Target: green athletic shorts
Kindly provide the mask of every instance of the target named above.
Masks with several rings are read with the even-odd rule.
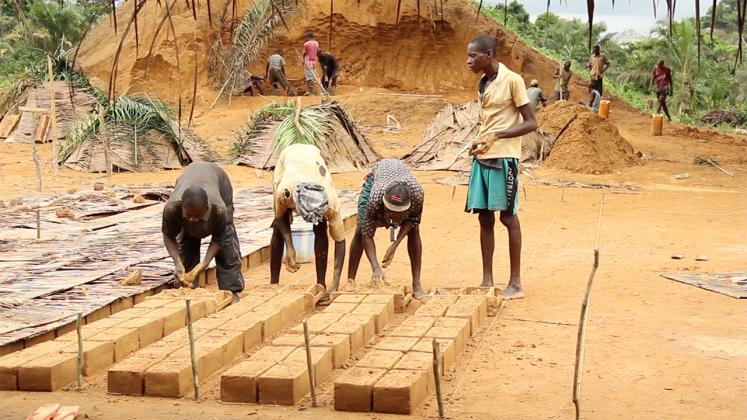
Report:
[[[518,210],[518,159],[512,158],[500,158],[483,161],[473,158],[467,196],[465,212],[492,211],[508,211],[515,215]]]

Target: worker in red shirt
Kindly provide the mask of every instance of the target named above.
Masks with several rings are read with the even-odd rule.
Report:
[[[666,100],[668,96],[672,95],[673,91],[672,86],[673,85],[672,81],[671,70],[665,65],[664,60],[660,59],[657,63],[652,72],[652,77],[649,88],[650,93],[655,82],[656,85],[656,95],[658,99],[658,104],[657,113],[661,113],[662,109],[663,109],[669,121],[671,122],[671,117],[667,105]]]

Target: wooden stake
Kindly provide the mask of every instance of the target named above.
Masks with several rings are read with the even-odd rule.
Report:
[[[316,393],[314,376],[314,372],[311,355],[310,346],[310,341],[309,337],[307,321],[303,320],[303,325],[305,345],[307,364],[310,385],[311,395],[312,407],[317,407],[317,397]]]
[[[442,392],[441,384],[440,359],[440,343],[434,337],[432,342],[433,348],[433,370],[435,379],[436,391],[439,415],[439,418],[445,418],[445,413]]]
[[[36,144],[36,140],[32,139],[31,143],[32,147],[32,158],[34,162],[35,167],[35,171],[37,179],[37,191],[42,193],[42,177],[41,175],[39,158],[37,153]],[[41,235],[40,216],[40,212],[38,204],[38,198],[37,198],[36,221],[36,236],[39,240]]]
[[[583,360],[584,354],[585,332],[587,319],[587,315],[591,289],[594,277],[599,264],[599,249],[594,249],[594,260],[591,272],[588,280],[584,298],[582,303],[576,346],[574,378],[573,397],[573,401],[575,408],[575,416],[576,420],[580,420],[580,402],[579,402]]]
[[[451,200],[453,201],[455,194],[456,189],[456,185],[454,185],[452,191]]]
[[[83,351],[82,324],[82,314],[78,312],[77,316],[76,325],[78,347],[77,362],[77,390],[80,391],[82,390],[82,384],[83,358]]]
[[[190,353],[193,379],[194,395],[194,400],[199,400],[199,381],[197,365],[196,361],[194,341],[194,336],[192,324],[191,303],[191,299],[187,299],[186,302],[187,317],[188,337],[189,335]]]
[[[52,137],[53,155],[53,165],[54,163],[53,173],[55,177],[58,175],[58,158],[57,154],[58,148],[56,132],[56,103],[55,96],[56,94],[54,86],[54,78],[51,58],[47,55],[49,87],[50,107],[49,115],[51,127],[49,131]]]

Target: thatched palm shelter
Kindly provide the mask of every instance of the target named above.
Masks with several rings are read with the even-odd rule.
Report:
[[[283,105],[273,105],[262,109],[256,113],[248,124],[239,130],[237,140],[232,147],[237,164],[249,166],[260,169],[270,169],[274,168],[276,158],[285,146],[296,143],[315,144],[320,150],[331,171],[335,173],[354,171],[363,169],[380,158],[352,119],[340,104],[333,102],[302,108],[297,104],[290,102]]]
[[[460,106],[448,104],[441,110],[427,128],[420,143],[408,154],[401,158],[413,166],[417,170],[447,170],[465,172],[469,172],[472,158],[469,153],[469,148],[478,133],[479,113],[479,107],[476,100]],[[550,154],[553,138],[538,130],[522,137],[522,164],[539,163]]]

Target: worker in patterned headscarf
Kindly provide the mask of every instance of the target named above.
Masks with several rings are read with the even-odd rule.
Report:
[[[317,283],[325,287],[329,243],[327,235],[327,228],[335,243],[334,258],[334,284],[338,285],[345,257],[345,232],[338,197],[328,168],[317,146],[304,144],[295,144],[287,147],[282,151],[276,163],[273,178],[273,190],[275,219],[273,223],[273,233],[271,241],[271,258],[270,263],[271,283],[275,284],[279,283],[284,247],[286,252],[285,264],[288,271],[295,272],[300,268],[296,261],[296,255],[291,236],[292,215],[294,210],[306,222],[313,224],[315,261],[316,265]],[[329,304],[329,299],[326,295],[318,304]]]

